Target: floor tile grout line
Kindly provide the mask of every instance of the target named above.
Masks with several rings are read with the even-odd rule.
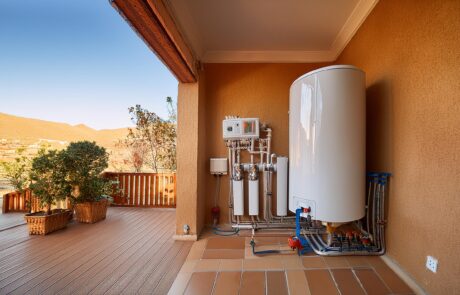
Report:
[[[368,295],[367,291],[364,287],[364,286],[359,278],[355,272],[355,269],[351,269],[352,273],[359,284],[361,288],[364,292],[367,295]]]
[[[268,282],[267,271],[264,271],[265,281],[265,295],[268,295]]]
[[[385,286],[390,292],[394,292],[393,291],[388,285],[386,282],[380,275],[373,264],[371,264],[371,267],[373,271],[376,275],[382,282]],[[384,264],[383,260],[382,261]]]
[[[211,294],[214,294],[216,283],[217,285],[218,274],[220,273],[216,272],[215,271],[215,275],[212,288],[211,291],[210,295]]]
[[[328,270],[329,274],[331,277],[332,281],[333,281],[336,288],[339,294],[341,295],[342,293],[336,280],[335,279],[335,278],[330,268],[326,269]]]
[[[287,289],[288,295],[291,295],[290,292],[288,277],[287,272],[288,271],[284,270],[285,279],[286,283],[286,287]]]

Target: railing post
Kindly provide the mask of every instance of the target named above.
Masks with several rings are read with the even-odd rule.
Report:
[[[105,172],[104,177],[118,180],[118,186],[121,190],[115,190],[115,186],[112,196],[114,200],[114,205],[138,207],[176,207],[176,173],[127,173]]]

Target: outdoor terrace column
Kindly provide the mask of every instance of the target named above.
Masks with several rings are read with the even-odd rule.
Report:
[[[178,100],[178,115],[177,146],[177,196],[176,219],[176,239],[189,239],[196,240],[204,224],[205,193],[201,192],[205,189],[201,184],[205,172],[204,145],[205,127],[204,123],[205,117],[204,111],[205,107],[203,86],[203,80],[195,83],[179,83]],[[190,226],[189,235],[184,235],[184,225]]]

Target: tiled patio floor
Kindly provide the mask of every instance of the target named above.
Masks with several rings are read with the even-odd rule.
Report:
[[[319,295],[339,294],[343,295],[374,294],[414,294],[411,289],[378,257],[320,257],[313,255],[300,257],[287,246],[287,237],[261,237],[256,239],[256,251],[271,249],[287,250],[282,254],[259,256],[254,256],[250,247],[250,237],[218,237],[207,234],[205,238],[195,242],[169,293],[170,294],[242,294],[255,295],[259,294],[288,295],[306,294]]]
[[[166,294],[169,289],[189,252],[192,242],[179,242],[172,239],[175,229],[175,209],[115,208],[109,208],[107,219],[95,224],[85,224],[71,223],[67,228],[46,236],[29,236],[25,225],[16,227],[0,232],[0,294]]]

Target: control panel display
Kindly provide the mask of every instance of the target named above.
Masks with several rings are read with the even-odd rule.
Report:
[[[223,121],[223,138],[226,140],[236,139],[253,138],[259,138],[259,118],[235,118],[233,119],[227,119]]]

